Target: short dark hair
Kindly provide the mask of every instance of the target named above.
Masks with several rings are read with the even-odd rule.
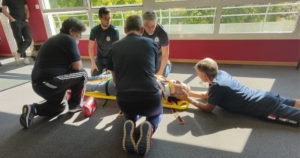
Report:
[[[98,16],[101,17],[103,16],[101,15],[106,15],[110,13],[111,12],[108,8],[104,7],[101,7],[98,12]]]
[[[84,24],[79,20],[73,17],[71,17],[67,18],[62,24],[62,26],[60,30],[60,31],[64,33],[69,34],[69,30],[71,29],[75,32],[84,32],[86,29]]]
[[[126,20],[126,22],[125,26],[127,31],[131,31],[133,30],[137,31],[141,31],[140,30],[143,26],[142,18],[138,15],[130,15]]]

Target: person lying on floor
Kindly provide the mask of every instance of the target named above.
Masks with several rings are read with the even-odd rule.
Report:
[[[300,118],[300,99],[292,99],[283,97],[278,94],[275,94],[267,91],[251,89],[243,85],[233,78],[231,75],[224,71],[218,69],[218,65],[214,60],[209,58],[205,58],[197,63],[195,66],[195,69],[199,78],[204,82],[206,82],[210,84],[209,88],[207,92],[201,93],[190,92],[188,93],[183,90],[184,93],[180,94],[174,94],[175,97],[179,99],[186,100],[197,107],[205,111],[210,112],[217,106],[229,111],[237,113],[249,115],[257,117],[261,119],[267,119],[299,126]],[[207,103],[204,103],[193,100],[191,97],[207,99]]]
[[[109,95],[116,96],[116,92],[115,87],[112,81],[112,75],[110,74],[103,74],[96,76],[88,77],[88,81],[86,85],[86,92],[93,92],[98,91],[96,92],[106,93],[106,95]],[[174,94],[181,94],[184,92],[181,90],[185,90],[185,92],[189,92],[190,91],[190,87],[184,83],[181,82],[176,80],[168,80],[164,77],[162,76],[158,76],[157,79],[157,83],[159,86],[163,96],[165,99],[169,98],[173,99],[175,98],[171,96]]]

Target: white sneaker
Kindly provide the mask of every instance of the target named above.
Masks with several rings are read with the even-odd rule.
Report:
[[[24,62],[25,65],[29,65],[30,63],[30,62],[28,58],[29,57],[25,57],[23,62]]]
[[[15,59],[16,66],[17,65],[19,65],[19,58],[21,57],[19,57],[17,52],[14,52],[12,53]]]

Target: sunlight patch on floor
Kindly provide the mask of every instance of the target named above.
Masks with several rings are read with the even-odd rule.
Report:
[[[234,129],[229,129],[217,132],[212,134],[196,137],[192,136],[191,132],[184,134],[186,135],[180,136],[176,136],[168,135],[167,137],[164,135],[155,135],[155,139],[160,139],[166,141],[170,141],[182,144],[192,145],[207,148],[218,150],[240,153],[244,150],[246,144],[252,131],[252,129],[243,128],[232,128]]]

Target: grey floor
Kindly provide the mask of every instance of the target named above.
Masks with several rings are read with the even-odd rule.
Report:
[[[36,117],[31,128],[26,130],[19,123],[22,105],[42,101],[33,91],[30,84],[30,73],[33,66],[15,66],[13,58],[0,58],[3,65],[0,69],[0,158],[37,158],[42,157],[57,158],[64,157],[71,158],[75,157],[86,158],[95,157],[108,158],[131,157],[142,157],[137,154],[126,153],[121,147],[123,119],[117,116],[119,109],[114,101],[110,101],[105,109],[98,108],[90,118],[85,118],[82,113],[70,114],[65,112],[56,117]],[[179,112],[186,124],[180,125],[169,109],[165,108],[163,118],[156,133],[153,137],[153,145],[145,157],[166,158],[200,157],[207,158],[233,158],[237,157],[248,158],[300,158],[300,139],[299,128],[260,120],[255,118],[227,112],[218,107],[211,113],[206,113],[190,105],[189,109]],[[294,67],[227,65],[219,65],[220,68],[230,73],[242,83],[252,88],[262,89],[293,98],[300,98],[299,73]],[[173,63],[172,73],[167,77],[171,79],[178,79],[190,85],[194,91],[206,90],[207,85],[200,82],[193,69],[194,64]],[[88,72],[90,67],[89,60],[84,60],[84,66]],[[99,106],[104,100],[97,100]],[[145,118],[141,118],[138,123],[142,122]]]

